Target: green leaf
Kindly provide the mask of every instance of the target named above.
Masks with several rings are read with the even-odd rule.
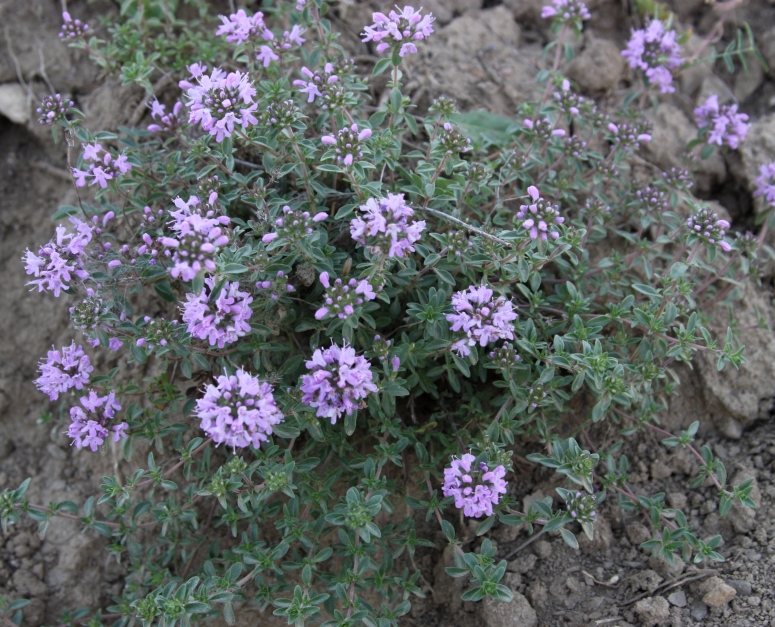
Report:
[[[578,549],[579,547],[578,541],[573,533],[568,530],[563,528],[564,529],[560,529],[560,533],[564,542],[569,546],[574,549]]]
[[[376,63],[371,76],[377,76],[383,73],[390,68],[392,64],[390,58],[383,58]]]
[[[70,205],[61,205],[52,217],[52,221],[58,221],[70,216],[80,213],[80,208]]]

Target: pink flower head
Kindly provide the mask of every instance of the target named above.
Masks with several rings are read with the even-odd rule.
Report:
[[[349,127],[345,127],[337,133],[335,137],[331,135],[321,137],[321,142],[325,145],[329,145],[334,146],[334,150],[338,161],[346,166],[350,166],[356,158],[361,159],[363,155],[361,143],[372,135],[372,131],[368,128],[360,130],[357,124],[353,124]]]
[[[310,373],[303,375],[300,388],[303,394],[302,401],[315,409],[317,417],[330,419],[333,425],[344,412],[350,415],[359,407],[361,400],[366,398],[369,393],[375,393],[379,390],[372,380],[373,376],[368,361],[361,356],[357,355],[352,347],[333,345],[326,349],[316,349],[311,360],[306,362],[306,366]]]
[[[247,292],[240,291],[238,282],[226,282],[213,302],[210,302],[210,295],[215,286],[214,278],[208,277],[200,294],[187,293],[187,302],[182,305],[182,319],[187,325],[188,332],[195,338],[205,340],[212,346],[223,348],[227,344],[233,343],[251,331],[249,322],[252,312],[250,305],[253,299]]]
[[[707,98],[704,104],[694,110],[696,122],[702,128],[708,128],[709,132],[707,140],[708,144],[726,145],[733,149],[737,149],[741,141],[745,140],[749,127],[747,123],[748,115],[737,112],[737,105],[727,105],[719,106],[717,94],[713,94]]]
[[[707,207],[703,207],[686,221],[689,228],[691,236],[695,237],[706,245],[717,245],[726,252],[731,251],[731,245],[724,240],[726,232],[730,225],[728,221],[718,218],[717,214]]]
[[[78,19],[73,19],[67,11],[62,12],[63,24],[59,34],[60,39],[67,40],[80,38],[85,35],[89,28],[88,24],[84,23]]]
[[[454,343],[452,348],[462,357],[468,356],[471,352],[469,347],[478,344],[483,347],[490,343],[503,339],[514,340],[514,328],[512,322],[518,317],[511,302],[504,297],[493,298],[493,291],[485,285],[471,286],[467,290],[455,293],[452,297],[452,306],[455,312],[446,315],[447,321],[452,323],[451,328],[453,332],[463,332],[467,337]]]
[[[216,378],[216,385],[208,384],[203,398],[198,399],[194,413],[201,421],[201,427],[216,444],[224,444],[233,448],[243,448],[251,445],[257,449],[272,434],[274,426],[284,421],[284,416],[278,408],[273,396],[273,387],[240,368],[234,375],[222,375]]]
[[[261,238],[264,243],[269,243],[278,238],[283,238],[295,241],[303,239],[314,231],[314,224],[326,219],[329,215],[324,212],[320,212],[312,216],[306,211],[285,206],[282,210],[281,215],[274,222],[276,230],[274,233],[268,233]]]
[[[82,347],[72,342],[71,345],[58,350],[54,349],[48,352],[46,362],[41,362],[39,369],[41,374],[35,382],[37,388],[49,396],[51,401],[57,400],[59,395],[73,388],[79,390],[89,383],[89,376],[93,369],[89,358],[84,352]]]
[[[633,31],[631,38],[622,54],[633,69],[639,69],[644,72],[650,84],[657,85],[662,93],[672,93],[675,89],[672,84],[672,70],[680,66],[683,62],[676,32],[672,30],[666,30],[663,23],[659,20],[652,20],[645,29]]]
[[[350,222],[350,232],[353,240],[363,246],[367,246],[373,254],[382,254],[391,257],[403,257],[409,252],[414,252],[414,243],[418,242],[426,225],[425,221],[409,221],[414,215],[413,209],[406,204],[403,194],[388,193],[387,197],[377,199],[372,198],[359,207],[361,214]]]
[[[240,44],[249,39],[254,38],[259,35],[266,39],[271,39],[271,31],[268,30],[263,19],[263,12],[258,12],[249,17],[243,9],[239,9],[236,13],[230,15],[228,18],[222,15],[219,17],[222,23],[216,31],[216,35],[226,35],[227,42]]]
[[[559,233],[556,229],[555,225],[564,223],[564,218],[559,216],[559,212],[557,208],[551,205],[544,199],[540,197],[539,190],[534,186],[528,187],[528,193],[532,201],[530,204],[521,206],[515,217],[523,221],[522,226],[529,231],[530,238],[534,240],[539,238],[545,242],[550,235],[554,239],[559,238]]]
[[[185,88],[190,110],[189,123],[199,124],[203,130],[214,136],[218,142],[232,135],[236,124],[246,130],[259,122],[254,115],[258,105],[253,101],[257,91],[253,86],[248,75],[238,72],[226,73],[216,67],[209,76],[204,74],[198,77],[196,85],[186,81],[181,81],[181,87]]]
[[[769,204],[775,204],[775,162],[760,166],[760,175],[756,180],[757,188],[754,193],[754,197],[763,196]]]
[[[580,0],[552,0],[553,5],[545,5],[542,10],[541,17],[545,19],[550,18],[554,18],[563,24],[570,22],[580,26],[583,21],[590,19],[591,16],[585,4]]]
[[[376,42],[376,51],[381,54],[390,49],[397,49],[401,57],[418,52],[414,42],[426,39],[434,30],[431,23],[436,19],[431,14],[423,15],[410,6],[406,6],[402,9],[392,11],[387,15],[377,12],[372,14],[373,24],[369,26],[365,26],[362,35],[362,42]]]
[[[355,314],[355,307],[361,305],[366,301],[370,301],[376,299],[376,292],[367,278],[359,281],[352,279],[345,283],[339,277],[332,282],[327,272],[323,272],[319,275],[321,283],[326,289],[323,306],[316,311],[315,318],[319,320],[332,316],[336,316],[343,320]]]
[[[501,465],[492,470],[483,462],[477,465],[475,455],[465,454],[459,459],[453,459],[449,467],[444,470],[444,483],[441,491],[445,497],[454,497],[455,507],[464,511],[464,515],[475,518],[479,518],[483,515],[490,516],[493,512],[493,506],[499,503],[500,495],[507,493],[507,483],[504,478],[506,473],[505,467]]]
[[[94,390],[90,390],[88,395],[80,397],[81,407],[75,406],[70,409],[71,423],[67,433],[73,440],[72,444],[78,448],[89,448],[95,453],[109,435],[106,425],[114,417],[116,412],[120,410],[121,406],[117,401],[113,392],[103,397],[99,396]],[[122,423],[113,428],[117,434],[123,435],[126,423]]]
[[[36,277],[27,285],[36,285],[39,292],[48,291],[53,292],[55,297],[59,296],[62,290],[66,290],[70,287],[69,283],[73,276],[81,280],[88,278],[89,274],[84,267],[84,250],[92,239],[93,227],[72,216],[71,221],[75,228],[74,232],[67,230],[64,225],[57,226],[55,239],[40,248],[37,255],[27,250],[24,257],[26,273]]]

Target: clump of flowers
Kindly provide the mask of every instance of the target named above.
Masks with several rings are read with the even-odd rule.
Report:
[[[609,138],[616,146],[625,149],[633,148],[641,143],[646,143],[650,142],[652,138],[649,127],[645,121],[641,121],[636,124],[622,123],[615,124],[611,122],[607,124],[607,128],[611,134]]]
[[[299,108],[291,98],[283,101],[269,104],[265,112],[262,117],[263,122],[268,126],[272,126],[280,129],[288,127],[300,118],[301,114]]]
[[[593,523],[596,519],[596,499],[594,495],[578,491],[565,491],[565,498],[567,511],[572,518],[580,523]]]
[[[564,218],[560,216],[558,208],[549,204],[545,199],[541,198],[539,190],[534,186],[530,186],[527,191],[532,201],[529,205],[520,205],[520,211],[516,213],[516,218],[523,221],[521,226],[528,230],[531,239],[535,240],[539,238],[545,242],[548,236],[556,240],[560,235],[555,225],[564,223]]]
[[[549,18],[553,18],[561,23],[571,23],[575,25],[580,26],[582,22],[591,18],[591,16],[585,4],[580,0],[552,0],[553,5],[545,5],[542,10],[541,17],[545,19]]]
[[[666,30],[664,24],[659,20],[652,20],[645,29],[634,30],[625,50],[621,53],[628,61],[631,68],[643,70],[649,83],[659,87],[662,93],[674,93],[672,70],[682,65],[683,61],[675,30]]]
[[[431,14],[423,15],[410,6],[406,6],[398,11],[392,11],[387,15],[375,11],[372,16],[373,24],[365,27],[362,36],[362,42],[374,41],[377,45],[376,50],[380,55],[390,49],[397,50],[400,57],[418,52],[414,41],[420,41],[430,36],[434,31],[432,24],[435,19]]]
[[[216,35],[226,35],[227,42],[240,44],[247,40],[255,37],[259,35],[265,39],[271,39],[273,35],[268,29],[263,19],[263,12],[258,12],[249,17],[243,9],[239,9],[236,13],[232,14],[228,17],[222,15],[218,18],[223,22],[216,31]]]
[[[336,316],[341,319],[345,319],[353,315],[355,306],[360,305],[365,301],[370,301],[376,299],[376,292],[367,278],[359,281],[351,279],[345,284],[340,277],[331,282],[328,272],[322,272],[319,277],[321,283],[326,289],[326,295],[324,299],[324,306],[318,309],[315,314],[315,318],[319,320],[332,316]]]
[[[93,389],[88,394],[80,398],[81,407],[75,406],[70,411],[71,423],[67,433],[73,440],[72,444],[78,448],[89,447],[93,452],[97,451],[109,434],[106,424],[114,417],[116,412],[122,409],[115,397],[115,393],[111,392],[105,396],[99,396]],[[126,421],[112,426],[113,434],[113,441],[117,442],[121,439],[127,437],[125,432],[128,427]]]
[[[310,373],[303,375],[300,388],[303,394],[302,401],[315,409],[317,417],[330,419],[331,424],[335,424],[338,418],[344,413],[351,415],[359,406],[361,400],[379,390],[373,382],[373,374],[367,360],[355,352],[354,348],[346,345],[342,347],[333,345],[326,349],[317,349],[310,360],[305,363]]]
[[[505,466],[499,465],[491,471],[485,462],[476,463],[476,457],[471,454],[465,454],[459,459],[453,459],[449,467],[444,469],[444,483],[441,491],[445,497],[454,497],[455,508],[462,509],[465,516],[479,518],[483,515],[490,516],[493,512],[493,505],[498,505],[501,495],[507,493],[507,483],[504,478],[506,473]]]
[[[163,237],[161,242],[168,249],[164,252],[174,264],[170,271],[171,276],[187,282],[193,280],[199,272],[205,271],[214,272],[216,268],[214,258],[220,248],[228,243],[229,239],[221,227],[229,223],[228,216],[215,216],[214,210],[209,210],[202,214],[190,208],[199,206],[200,202],[198,197],[192,196],[187,204],[178,197],[174,202],[180,209],[169,213],[174,219],[170,226],[171,230],[175,233],[175,237]]]
[[[542,118],[537,120],[526,119],[522,122],[526,130],[526,135],[531,138],[535,138],[543,141],[547,141],[553,137],[565,137],[566,131],[560,128],[555,128],[551,120],[547,118]]]
[[[372,135],[371,129],[366,128],[360,131],[357,124],[353,124],[349,127],[346,127],[340,130],[336,135],[326,135],[321,137],[321,141],[324,145],[333,146],[336,153],[336,159],[341,162],[346,166],[351,166],[355,158],[362,158],[363,154],[360,144]]]
[[[272,233],[265,234],[262,238],[263,243],[269,243],[278,238],[284,238],[293,241],[298,241],[302,239],[313,232],[313,225],[326,219],[329,215],[323,211],[311,216],[309,212],[298,209],[293,209],[288,206],[284,206],[282,210],[282,215],[274,221],[276,230]]]
[[[293,85],[297,87],[301,87],[300,91],[307,94],[307,102],[312,103],[318,97],[325,100],[327,92],[330,86],[337,83],[340,79],[335,72],[335,66],[331,63],[326,63],[322,72],[314,72],[306,67],[302,67],[301,72],[307,79],[297,79],[293,81]]]
[[[274,280],[267,280],[256,282],[256,289],[271,290],[270,296],[272,300],[278,300],[281,294],[295,291],[294,287],[288,283],[288,279],[283,271],[278,271]]]
[[[199,124],[203,130],[215,137],[216,141],[220,142],[226,137],[231,137],[236,124],[246,130],[259,122],[254,115],[258,105],[253,101],[257,91],[253,86],[247,73],[237,72],[227,73],[216,67],[209,76],[204,74],[205,66],[194,65],[189,68],[197,82],[181,81],[179,86],[186,90],[190,110],[189,123]]]
[[[405,203],[404,194],[389,193],[386,197],[377,199],[371,198],[359,208],[363,215],[353,219],[350,224],[350,233],[353,240],[363,246],[368,246],[372,254],[382,254],[391,257],[403,257],[410,252],[414,252],[413,244],[419,240],[426,225],[424,220],[408,222],[414,215],[414,210]]]
[[[283,422],[284,418],[274,399],[272,387],[241,368],[233,375],[221,375],[216,378],[216,385],[211,384],[207,386],[203,397],[196,402],[195,414],[201,421],[202,430],[217,444],[224,444],[233,448],[242,448],[252,445],[257,450],[273,431],[273,426]]]
[[[766,164],[760,166],[760,175],[756,180],[757,189],[754,193],[755,197],[763,196],[768,203],[775,204],[775,162]]]
[[[707,98],[704,104],[694,110],[695,118],[699,127],[709,129],[708,144],[726,145],[733,149],[737,149],[739,145],[745,138],[749,129],[747,122],[749,116],[739,112],[736,104],[719,106],[718,96],[714,94]]]
[[[84,267],[83,254],[86,247],[92,239],[93,227],[75,218],[70,218],[75,230],[70,232],[64,225],[57,226],[55,239],[40,248],[37,255],[28,250],[25,254],[25,267],[26,273],[37,277],[27,285],[37,285],[39,292],[52,291],[55,297],[59,296],[61,291],[69,289],[69,283],[74,276],[82,280],[88,279],[89,274]]]
[[[46,95],[42,97],[40,105],[36,110],[40,117],[38,120],[41,125],[51,125],[59,121],[65,120],[68,112],[74,105],[73,101],[63,97],[58,93],[54,95]]]
[[[70,389],[80,390],[89,383],[90,374],[93,370],[89,357],[84,353],[82,346],[78,345],[73,341],[70,346],[66,346],[58,350],[53,348],[49,351],[45,362],[41,362],[39,369],[41,374],[35,382],[37,388],[42,392],[48,395],[51,401],[57,400],[60,395]]]
[[[469,347],[478,344],[483,347],[492,342],[502,339],[514,340],[514,329],[512,323],[518,317],[511,302],[502,296],[493,299],[493,290],[484,285],[470,286],[468,290],[455,293],[452,297],[452,306],[455,312],[446,315],[447,321],[452,323],[451,329],[454,333],[462,331],[467,337],[452,344],[452,348],[462,357],[470,355],[471,351]]]
[[[512,344],[507,342],[499,348],[489,353],[489,356],[492,360],[493,365],[503,370],[507,370],[513,367],[520,359],[520,357],[517,351]]]
[[[686,223],[693,235],[699,236],[700,241],[706,244],[717,244],[726,252],[731,251],[731,246],[728,242],[724,241],[725,234],[730,225],[728,221],[718,218],[718,215],[708,207],[703,207],[696,213],[689,218]]]
[[[63,24],[59,34],[60,39],[67,40],[79,38],[85,35],[89,28],[88,24],[85,23],[78,19],[73,19],[67,11],[62,12]]]
[[[136,342],[136,346],[151,350],[158,347],[165,347],[175,340],[179,333],[178,320],[167,320],[159,318],[152,318],[146,315],[139,326],[140,330],[140,336]]]
[[[91,184],[98,184],[102,189],[106,188],[109,180],[117,179],[122,174],[129,172],[133,168],[124,154],[114,158],[109,151],[104,151],[100,143],[84,145],[83,159],[91,162],[87,170],[82,170],[78,168],[72,168],[76,181],[76,186],[80,187],[86,185],[87,179],[91,179]]]
[[[166,105],[160,103],[155,98],[151,102],[151,117],[159,122],[148,126],[149,132],[155,132],[173,130],[179,127],[182,121],[179,116],[183,106],[182,102],[176,102],[173,107],[172,112],[166,113]]]
[[[449,122],[445,122],[438,137],[438,141],[439,145],[447,154],[462,153],[469,151],[471,146],[471,140],[463,135],[459,130],[452,126]]]
[[[222,348],[250,332],[249,320],[252,314],[250,304],[253,299],[247,292],[240,291],[238,282],[225,282],[216,298],[211,303],[211,294],[216,285],[213,277],[209,277],[205,279],[205,286],[199,294],[187,293],[187,302],[182,305],[182,319],[187,325],[187,330],[193,337],[208,341],[210,345]]]
[[[688,191],[693,187],[694,183],[690,172],[687,169],[674,167],[669,170],[662,173],[662,177],[664,185],[671,188],[682,191]]]

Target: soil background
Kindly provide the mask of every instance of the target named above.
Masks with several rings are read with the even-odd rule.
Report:
[[[640,515],[625,515],[614,503],[603,504],[595,540],[574,551],[549,534],[528,544],[525,530],[496,527],[490,534],[500,557],[510,556],[505,583],[515,591],[514,603],[461,603],[464,583],[443,574],[449,559],[438,531],[427,528],[438,549],[418,553],[427,598],[416,602],[403,624],[427,627],[483,624],[487,627],[577,625],[673,625],[775,626],[775,423],[771,417],[775,391],[775,338],[773,334],[772,273],[770,269],[759,289],[749,290],[735,308],[742,326],[748,364],[739,371],[716,373],[715,364],[699,358],[694,369],[681,371],[685,383],[663,422],[675,430],[701,419],[701,443],[708,443],[724,462],[735,483],[754,477],[757,512],[734,510],[725,520],[718,517],[713,490],[684,490],[697,465],[684,450],[666,450],[658,440],[639,435],[627,444],[635,488],[645,494],[664,492],[669,505],[683,508],[703,537],[721,533],[724,564],[669,565],[637,548],[650,534]],[[48,240],[54,231],[50,217],[60,205],[75,201],[65,158],[66,144],[53,142],[48,128],[36,124],[34,109],[41,94],[63,92],[86,113],[85,125],[94,131],[113,130],[123,124],[148,124],[140,89],[124,88],[100,75],[83,52],[71,50],[59,41],[60,0],[0,0],[0,395],[0,489],[14,488],[31,476],[30,498],[37,503],[66,499],[80,503],[98,491],[103,474],[119,472],[119,457],[113,448],[101,456],[73,450],[63,432],[62,407],[48,402],[33,386],[38,360],[51,348],[77,338],[69,323],[68,298],[28,292],[21,257]],[[539,13],[547,0],[426,0],[423,7],[437,15],[436,33],[406,67],[407,88],[422,111],[439,94],[455,96],[461,107],[513,115],[517,105],[539,93],[534,77],[545,64],[540,51],[552,35]],[[664,98],[654,117],[654,141],[643,152],[644,159],[664,169],[678,164],[682,146],[696,133],[690,112],[710,92],[738,102],[755,124],[742,150],[698,163],[695,192],[731,219],[733,231],[753,228],[757,205],[750,194],[759,163],[775,160],[775,81],[751,59],[749,72],[727,73],[722,66],[685,71],[676,94]],[[106,607],[123,587],[123,569],[105,553],[103,539],[81,532],[76,523],[55,519],[42,542],[29,520],[0,535],[0,598],[28,598],[23,625],[58,625],[66,609]],[[634,23],[628,0],[590,0],[592,17],[566,74],[603,106],[621,98],[630,78],[619,53]],[[736,23],[749,22],[771,69],[775,67],[775,2],[750,0],[737,9],[724,34],[731,37]],[[345,44],[356,56],[370,53],[357,39],[372,10],[388,8],[391,2],[346,2],[334,11],[335,27],[343,31]],[[519,465],[510,489],[524,501],[553,494],[558,478],[537,468]],[[667,3],[693,35],[689,47],[714,26],[715,14],[702,0],[674,0]],[[70,0],[69,11],[84,21],[117,9],[114,3]],[[280,624],[271,615],[248,612],[238,620],[247,625]],[[97,354],[94,372],[108,368],[110,356]],[[725,328],[729,313],[720,308],[714,315],[720,328]],[[229,2],[212,2],[219,11],[228,12]],[[237,2],[240,7],[255,8],[253,2]]]

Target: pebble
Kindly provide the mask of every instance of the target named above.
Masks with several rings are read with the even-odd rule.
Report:
[[[751,595],[752,591],[752,586],[748,581],[742,580],[728,580],[728,585],[735,589],[738,594],[742,596],[747,596]]]
[[[670,615],[668,602],[662,597],[657,596],[643,599],[637,602],[634,607],[635,612],[637,613],[644,626],[649,627],[662,624],[668,619]]]
[[[682,590],[677,590],[668,596],[668,601],[673,605],[680,608],[684,608],[687,604],[687,600],[685,592]]]
[[[708,607],[703,603],[697,600],[692,606],[690,612],[692,617],[697,621],[701,621],[707,616],[708,612]]]
[[[735,596],[737,594],[735,589],[725,583],[721,583],[715,587],[703,596],[703,602],[713,608],[719,608],[724,606],[730,602]]]
[[[540,540],[535,543],[533,551],[537,557],[542,559],[546,559],[550,557],[552,553],[552,548],[551,543],[544,540]]]

